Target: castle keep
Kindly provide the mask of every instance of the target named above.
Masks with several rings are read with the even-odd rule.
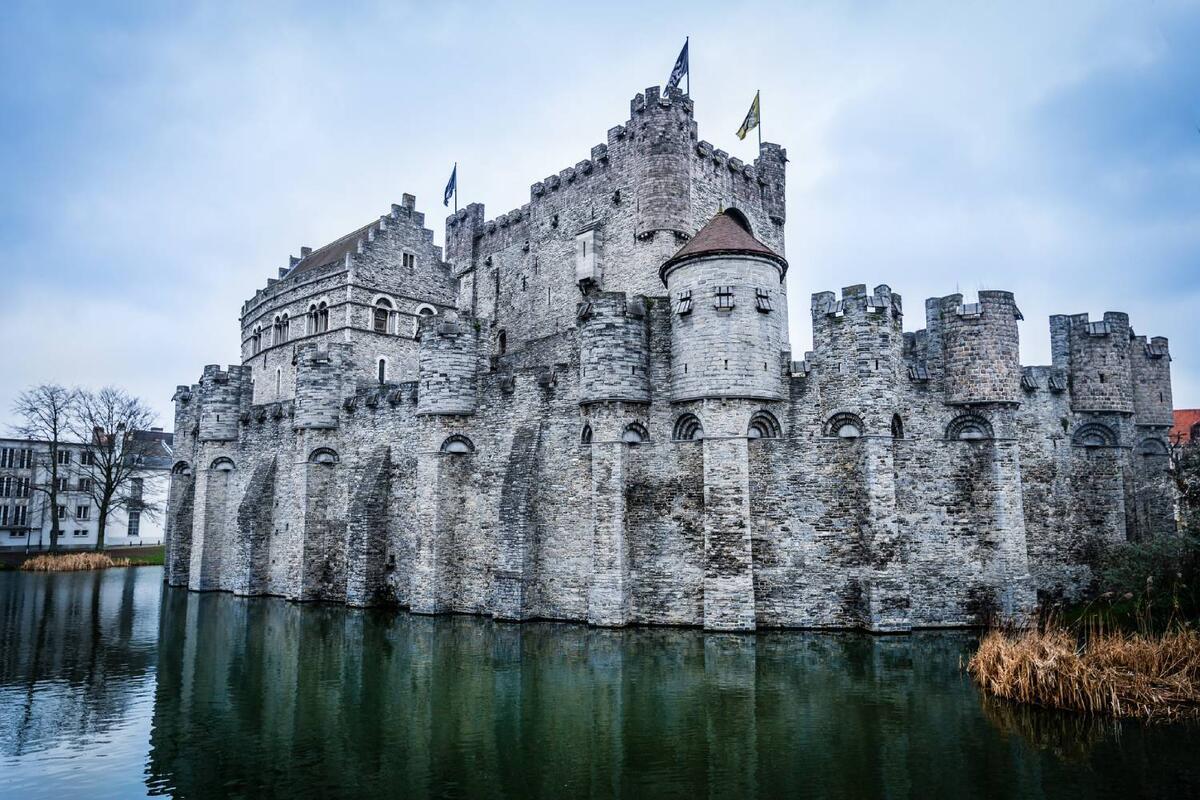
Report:
[[[616,626],[642,622],[745,631],[761,627],[860,627],[881,631],[976,623],[989,613],[1023,614],[1041,597],[1076,596],[1093,582],[1092,568],[1107,545],[1173,531],[1173,505],[1165,470],[1172,404],[1167,340],[1135,335],[1125,314],[1052,316],[1052,364],[1021,367],[1017,356],[1020,309],[1009,291],[982,291],[974,303],[957,294],[925,301],[923,330],[904,333],[902,297],[883,284],[812,295],[813,352],[789,353],[784,149],[765,142],[749,164],[699,139],[690,97],[651,88],[633,98],[629,118],[575,164],[532,184],[528,203],[490,220],[476,203],[447,218],[443,252],[410,195],[373,222],[318,250],[305,249],[241,307],[242,364],[205,367],[198,383],[176,389],[176,452],[167,523],[167,582],[193,589],[408,608],[419,613],[470,612],[507,620],[550,618]]]

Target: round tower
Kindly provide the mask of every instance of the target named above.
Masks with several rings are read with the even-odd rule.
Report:
[[[457,320],[432,316],[421,317],[419,321],[419,384],[417,413],[422,415],[437,414],[473,414],[476,408],[476,390],[478,363],[478,344],[483,322],[467,315],[460,315]]]
[[[659,87],[651,87],[631,101],[631,132],[640,151],[636,169],[639,174],[635,183],[638,193],[636,208],[635,235],[640,238],[658,231],[669,231],[682,234],[690,234],[691,184],[691,154],[693,143],[692,101],[676,88],[660,94]]]
[[[742,213],[732,209],[719,213],[661,267],[660,276],[668,289],[671,306],[671,401],[718,397],[777,400],[785,398],[781,353],[785,343],[782,282],[788,264],[784,259],[754,237],[748,222]]]
[[[582,403],[620,401],[650,403],[646,308],[642,298],[629,298],[622,292],[593,292],[580,304],[578,318],[580,341],[580,399]]]
[[[964,304],[960,293],[939,299],[945,392],[945,401],[950,404],[1007,403],[1020,403],[1019,335],[1017,323],[1021,316],[1011,291],[979,291],[978,303]]]
[[[1129,319],[1127,314],[1107,311],[1100,322],[1091,322],[1087,314],[1071,315],[1067,332],[1069,359],[1068,370],[1072,407],[1073,411],[1107,411],[1129,413],[1134,412],[1133,384],[1131,368]]]
[[[338,416],[343,394],[342,388],[344,377],[355,373],[350,343],[321,343],[311,342],[298,345],[295,358],[296,380],[296,393],[294,427],[298,429],[329,429],[338,427]]]
[[[1135,417],[1137,424],[1169,427],[1174,424],[1172,391],[1170,375],[1170,364],[1171,360],[1167,337],[1133,337],[1130,353],[1134,395]]]
[[[238,426],[244,389],[249,390],[249,380],[250,368],[234,365],[229,366],[227,370],[221,370],[219,365],[209,365],[204,367],[199,387],[199,432],[198,437],[200,441],[229,441],[238,439]]]
[[[897,386],[903,367],[902,299],[886,285],[877,286],[869,295],[864,284],[844,288],[839,300],[832,291],[813,294],[811,306],[815,363],[819,365],[821,400],[825,417],[841,412],[850,412],[861,416],[867,432],[881,434],[890,433],[893,416],[897,411]]]

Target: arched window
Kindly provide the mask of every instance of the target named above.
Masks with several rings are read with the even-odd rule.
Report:
[[[251,339],[251,348],[253,354],[258,354],[262,348],[262,329],[261,325],[255,325]]]
[[[894,439],[903,439],[904,437],[903,423],[899,414],[894,414],[891,423],[891,434]]]
[[[315,303],[309,306],[306,320],[307,332],[309,334],[314,334],[318,332],[318,309]]]
[[[288,314],[284,313],[281,317],[280,324],[280,342],[285,343],[290,339],[290,322]]]
[[[973,441],[988,440],[993,439],[993,433],[991,425],[986,418],[981,415],[972,413],[961,415],[952,420],[946,431],[946,439],[951,440]]]
[[[272,346],[282,342],[282,318],[277,314],[274,319],[272,330]]]
[[[643,443],[649,441],[649,435],[647,430],[643,425],[638,422],[631,422],[625,428],[622,434],[621,441],[627,444],[633,445]]]
[[[417,310],[417,317],[414,317],[412,334],[414,339],[418,336],[420,328],[420,318],[434,316],[437,314],[437,310],[434,306],[427,304],[421,304]]]
[[[281,391],[281,368],[277,366],[276,370],[275,381],[275,391],[277,398]]]
[[[677,419],[673,429],[672,438],[677,441],[690,441],[701,440],[705,437],[701,421],[695,414],[689,413],[685,413]]]
[[[463,435],[455,434],[447,438],[441,445],[441,452],[449,454],[465,454],[474,452],[475,448],[470,439]]]
[[[1088,423],[1078,427],[1072,437],[1072,443],[1077,446],[1090,447],[1108,447],[1117,445],[1117,438],[1112,429],[1102,423]]]
[[[781,428],[775,417],[769,411],[761,410],[753,413],[748,426],[747,435],[749,439],[770,439],[779,438],[781,434]]]
[[[232,472],[235,468],[235,464],[229,457],[219,457],[210,464],[210,470],[213,470],[223,472]]]
[[[322,447],[314,450],[309,457],[309,461],[312,463],[331,466],[338,463],[339,459],[336,451],[326,447]]]
[[[393,304],[386,298],[379,298],[375,303],[373,314],[373,330],[378,333],[387,334],[390,330],[390,323],[393,312]]]
[[[592,443],[593,433],[590,424],[585,424],[581,432],[580,440],[581,444],[589,445]]]
[[[507,347],[507,336],[505,330],[500,330],[497,335],[497,342],[498,354],[502,355],[506,353]]]
[[[851,413],[839,413],[831,417],[828,423],[826,432],[827,436],[845,439],[854,439],[859,438],[865,433],[865,427],[860,417]]]
[[[322,301],[318,304],[317,313],[317,332],[327,332],[329,328],[329,308],[327,302]]]
[[[172,469],[172,474],[186,476],[190,476],[192,472],[190,465],[185,461],[178,461]]]
[[[1152,438],[1143,439],[1137,451],[1144,456],[1165,456],[1169,455],[1169,451],[1166,445],[1161,440]]]
[[[377,378],[379,384],[384,384],[386,381],[387,363],[385,358],[379,358],[377,366]]]

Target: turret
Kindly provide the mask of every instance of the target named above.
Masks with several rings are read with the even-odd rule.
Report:
[[[635,235],[640,238],[649,236],[659,231],[667,231],[687,235],[691,233],[691,154],[695,133],[692,101],[676,88],[664,94],[655,86],[636,96],[631,102],[630,134],[634,135],[639,154],[631,184],[637,187]]]
[[[1022,317],[1011,292],[1001,291],[979,291],[978,303],[964,304],[959,293],[938,300],[940,346],[943,362],[945,401],[951,404],[999,403],[1020,403],[1019,333],[1017,323]]]
[[[249,393],[251,368],[232,364],[227,370],[221,370],[219,365],[209,365],[204,367],[199,387],[199,441],[228,441],[237,439],[239,420],[244,391]]]
[[[1170,357],[1167,338],[1138,336],[1132,339],[1130,353],[1136,423],[1142,425],[1169,426],[1174,424],[1172,392],[1170,370]]]
[[[298,345],[295,357],[296,383],[295,428],[300,429],[325,429],[338,427],[339,408],[342,400],[344,379],[355,372],[352,356],[352,346],[348,343],[320,343],[312,342]]]
[[[457,318],[426,316],[419,319],[419,371],[418,414],[473,414],[476,408],[476,392],[480,336],[486,334],[484,322],[464,313]]]
[[[1066,316],[1058,315],[1051,318],[1052,350],[1057,367],[1065,357],[1068,372],[1072,409],[1077,412],[1095,411],[1134,412],[1133,383],[1130,360],[1130,327],[1127,313],[1106,312],[1102,321],[1092,322],[1087,314]]]
[[[584,403],[610,401],[650,402],[650,383],[648,369],[647,311],[644,298],[636,297],[631,299],[621,292],[593,292],[579,305],[578,322],[580,341],[580,401]]]
[[[718,214],[660,268],[660,275],[668,290],[672,308],[671,397],[672,401],[717,397],[783,399],[784,393],[781,356],[785,339],[782,283],[787,261],[754,237],[745,216],[732,209]]]
[[[840,300],[832,291],[813,294],[811,306],[813,330],[814,358],[820,369],[821,396],[828,414],[838,410],[851,410],[861,415],[869,432],[888,433],[893,413],[897,412],[896,387],[903,363],[902,300],[886,285],[877,286],[869,295],[864,284],[844,288]]]
[[[484,233],[484,205],[477,203],[471,203],[446,219],[445,259],[451,265],[455,275],[459,275],[465,269],[471,265],[474,252],[476,239]]]

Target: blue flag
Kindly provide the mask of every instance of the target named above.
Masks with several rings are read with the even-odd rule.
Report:
[[[457,186],[457,165],[455,164],[448,182],[445,188],[444,197],[444,205],[449,206],[451,199],[456,196]]]
[[[688,39],[685,38],[685,43],[679,55],[666,85],[667,89],[677,88],[685,74],[689,74]]]

